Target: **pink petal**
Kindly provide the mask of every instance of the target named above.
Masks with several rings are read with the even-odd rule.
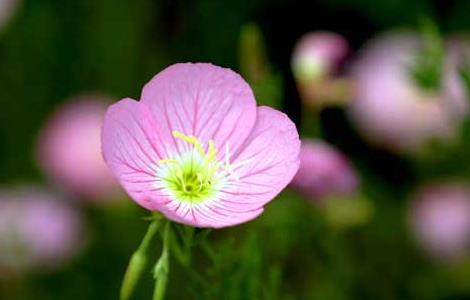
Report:
[[[250,195],[263,194],[265,198],[273,197],[279,193],[292,179],[298,169],[299,165],[300,140],[294,123],[283,113],[268,107],[259,107],[257,122],[254,129],[243,146],[243,149],[231,163],[235,166],[249,162],[234,170],[239,178],[239,182],[235,181],[232,184],[237,187],[233,191],[238,193]],[[271,199],[263,199],[263,203],[267,202]]]
[[[262,207],[244,212],[231,211],[225,208],[212,208],[210,204],[206,206],[201,206],[195,207],[195,212],[200,217],[198,221],[201,227],[221,228],[226,227],[232,226],[244,223],[252,220],[259,216],[264,210]]]
[[[255,209],[244,211],[229,210],[231,208],[215,205],[218,201],[216,200],[208,204],[204,203],[188,206],[188,213],[184,214],[184,218],[181,218],[181,214],[177,217],[180,217],[179,221],[186,224],[198,227],[221,228],[235,225],[247,222],[259,216],[263,211],[263,207],[261,206]],[[173,215],[169,216],[170,220]]]
[[[149,120],[144,107],[137,102],[131,99],[124,99],[109,107],[106,114],[102,130],[102,146],[104,158],[114,174],[124,187],[131,197],[135,199],[139,204],[149,209],[154,210],[155,206],[154,200],[162,201],[163,196],[159,192],[153,185],[156,181],[157,163],[161,158],[162,146],[152,142],[148,125]]]
[[[218,150],[224,149],[227,142],[232,151],[236,151],[245,140],[253,128],[256,118],[256,103],[250,87],[240,76],[231,70],[204,63],[185,63],[172,65],[158,74],[144,87],[141,98],[141,102],[149,107],[154,121],[159,127],[160,134],[168,141],[172,140],[171,132],[176,130],[188,135],[195,135],[203,145],[207,145],[208,139],[213,139]],[[176,148],[180,151],[188,150],[188,144],[178,140]],[[219,157],[223,154],[220,150]]]
[[[263,205],[272,200],[281,190],[287,186],[297,172],[299,165],[300,140],[295,126],[285,114],[268,107],[258,107],[258,118],[254,129],[242,147],[240,152],[232,163],[235,167],[235,172],[240,181],[234,179],[230,181],[229,185],[221,194],[219,198],[207,204],[209,208],[204,210],[204,216],[200,210],[196,210],[196,218],[200,218],[199,222],[216,222],[217,227],[229,226],[245,222],[259,215],[262,211]],[[248,163],[237,168],[237,164],[244,162]]]

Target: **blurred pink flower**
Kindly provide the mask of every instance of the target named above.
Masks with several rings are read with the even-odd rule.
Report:
[[[297,43],[294,49],[291,63],[293,72],[297,80],[306,81],[314,81],[332,75],[337,71],[341,62],[346,56],[349,50],[349,46],[347,40],[342,36],[336,33],[324,31],[318,31],[304,34]]]
[[[80,213],[58,200],[52,195],[40,189],[27,187],[20,189],[0,191],[0,272],[3,276],[25,271],[46,269],[58,267],[76,254],[83,244],[83,226]]]
[[[346,157],[336,149],[322,141],[310,139],[303,139],[300,154],[300,166],[298,171],[290,185],[295,188],[308,197],[319,200],[331,196],[351,196],[357,191],[359,184],[359,179],[353,167]]]
[[[409,220],[412,232],[422,248],[432,256],[438,259],[446,261],[458,258],[465,254],[470,248],[470,187],[459,183],[449,183],[447,184],[437,184],[425,186],[418,190],[414,196],[410,207]]]
[[[351,98],[351,82],[346,78],[339,77],[337,73],[342,63],[349,51],[349,45],[345,38],[336,33],[323,31],[306,33],[299,41],[294,49],[291,64],[292,69],[301,98],[304,104],[308,107],[315,110],[321,109],[328,106],[341,106]]]
[[[19,0],[0,0],[0,32],[3,26],[5,26],[16,11],[21,1]]]
[[[425,90],[419,87],[410,73],[410,69],[419,52],[423,42],[418,35],[410,33],[390,33],[378,37],[367,43],[357,59],[352,66],[350,74],[355,82],[356,96],[350,103],[350,114],[359,129],[367,139],[376,144],[400,152],[406,152],[410,153],[420,151],[430,139],[436,139],[447,140],[453,138],[457,127],[465,116],[468,110],[467,98],[463,84],[457,73],[452,50],[446,49],[446,57],[444,65],[442,88],[435,92]]]
[[[44,127],[39,137],[38,150],[38,162],[47,175],[54,181],[69,191],[83,197],[98,199],[109,198],[117,194],[119,186],[104,162],[101,151],[100,133],[103,120],[109,101],[104,96],[90,95],[84,95],[72,99],[58,108]]]
[[[108,165],[129,194],[138,204],[152,211],[160,211],[171,220],[199,227],[225,227],[249,221],[262,213],[264,205],[275,197],[290,181],[298,169],[298,155],[300,144],[295,126],[285,114],[268,107],[257,107],[252,91],[246,82],[237,74],[230,70],[204,63],[173,65],[159,73],[144,87],[140,102],[127,98],[110,107],[105,118],[102,135],[103,152]]]

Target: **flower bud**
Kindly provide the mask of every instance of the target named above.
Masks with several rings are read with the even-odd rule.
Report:
[[[302,37],[294,48],[292,60],[292,68],[294,76],[297,80],[310,82],[319,80],[332,75],[338,70],[341,62],[345,57],[349,50],[348,44],[344,37],[336,33],[330,32],[323,32],[313,32],[306,34]]]
[[[330,32],[312,32],[303,36],[297,44],[294,50],[292,60],[292,69],[301,98],[304,104],[311,109],[316,110],[329,106],[341,106],[349,100],[351,93],[351,86],[350,81],[346,78],[342,78],[337,76],[338,71],[349,50],[348,44],[345,38],[338,34]]]
[[[299,170],[290,185],[298,190],[303,194],[310,198],[318,200],[333,196],[351,196],[357,191],[359,183],[358,177],[351,164],[345,156],[333,147],[319,140],[303,140],[301,146]]]

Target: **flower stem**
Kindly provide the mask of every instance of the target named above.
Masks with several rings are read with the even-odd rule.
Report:
[[[193,244],[194,232],[194,228],[187,226],[178,224],[174,224],[174,228],[175,232],[171,239],[172,243],[172,253],[181,265],[186,267],[190,265],[191,261],[191,251]],[[179,235],[180,239],[177,239]]]
[[[167,284],[168,280],[169,266],[169,258],[170,252],[169,250],[172,236],[171,225],[169,221],[166,221],[163,232],[163,236],[162,240],[163,246],[162,253],[154,268],[155,290],[154,288],[153,300],[160,300],[164,299]]]
[[[136,285],[142,274],[144,270],[148,260],[147,255],[147,250],[154,236],[158,230],[158,224],[160,220],[156,218],[150,225],[140,245],[136,251],[132,255],[125,274],[121,288],[120,295],[120,300],[128,300],[132,294],[135,289]]]

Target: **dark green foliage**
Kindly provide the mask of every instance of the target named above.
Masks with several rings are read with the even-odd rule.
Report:
[[[289,11],[289,16],[304,15],[314,1],[166,0],[24,0],[16,15],[0,35],[0,185],[21,182],[47,182],[36,166],[34,155],[38,130],[57,105],[80,93],[94,91],[108,94],[116,100],[129,96],[138,99],[142,85],[168,64],[183,61],[203,61],[238,69],[239,31],[245,23],[255,22],[267,36],[265,49],[270,72],[261,82],[253,82],[253,87],[261,102],[294,111],[299,102],[288,66],[293,43],[301,33],[314,29],[336,29],[345,19],[332,17],[327,26],[313,18],[300,22],[278,14],[269,19],[270,12]],[[173,227],[180,253],[171,253],[167,299],[270,299],[362,299],[468,299],[470,295],[470,267],[468,262],[455,266],[441,266],[424,257],[408,235],[406,220],[407,200],[415,185],[427,180],[452,177],[470,179],[470,120],[461,129],[460,139],[453,145],[434,145],[432,153],[418,160],[408,160],[379,152],[357,139],[344,116],[334,117],[337,131],[325,131],[323,135],[351,156],[362,177],[362,194],[374,207],[368,221],[344,227],[331,226],[324,211],[291,191],[284,192],[267,207],[263,215],[252,223],[218,231],[196,230],[194,234],[195,246],[191,248],[192,260],[186,259],[186,234],[180,226]],[[122,207],[84,209],[88,224],[89,239],[86,251],[63,269],[53,273],[35,274],[10,281],[0,279],[0,300],[118,299],[120,285],[129,258],[138,245],[148,223],[144,219],[146,212],[129,203]],[[366,24],[367,32],[351,32],[350,41],[356,47],[365,43],[364,37],[372,37],[377,29],[416,25],[423,14],[431,16],[443,33],[470,29],[470,5],[465,1],[385,0],[324,0],[315,2],[316,9],[332,11],[349,18],[345,29],[357,19]],[[422,68],[414,68],[414,75],[424,87],[434,88],[440,83],[440,42],[433,33],[429,37],[428,60],[420,62]],[[132,299],[150,299],[153,291],[152,269],[147,267]],[[470,87],[469,66],[462,66],[462,77]],[[325,129],[325,120],[312,116],[312,122]],[[161,244],[150,250],[155,261],[160,254]],[[291,29],[291,23],[308,25]],[[272,28],[284,28],[273,33]]]

